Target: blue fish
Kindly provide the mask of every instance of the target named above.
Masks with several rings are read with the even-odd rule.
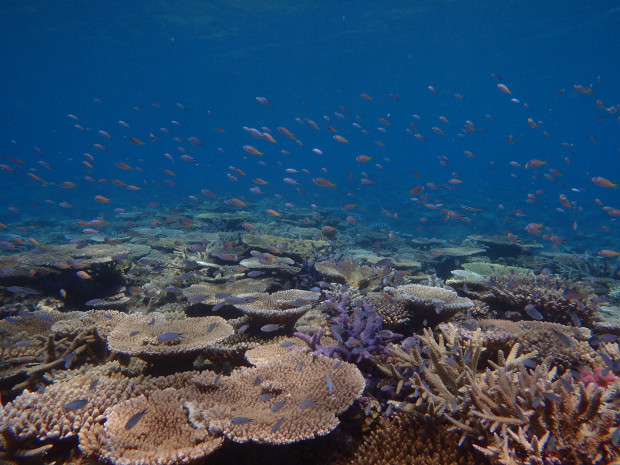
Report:
[[[232,419],[231,422],[232,423],[236,425],[246,424],[251,422],[255,420],[252,419],[247,417],[236,417]]]
[[[88,399],[80,399],[73,401],[65,405],[65,409],[68,411],[74,411],[79,409],[83,407],[88,403]]]
[[[125,430],[129,430],[133,428],[141,419],[144,416],[147,411],[147,409],[145,409],[135,414],[129,419],[125,425]]]
[[[284,420],[284,417],[281,417],[272,427],[271,432],[274,433],[278,431]]]
[[[271,411],[273,412],[277,412],[278,411],[285,405],[286,401],[284,400],[282,401],[277,402],[271,407]]]
[[[302,410],[315,406],[318,402],[314,400],[307,400],[298,404],[298,408],[301,410]]]
[[[157,337],[158,342],[167,342],[183,337],[182,333],[174,332],[167,332],[162,334]]]

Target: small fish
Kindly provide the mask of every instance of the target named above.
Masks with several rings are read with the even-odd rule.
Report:
[[[281,417],[272,427],[271,432],[274,433],[278,431],[284,420],[284,417]],[[620,427],[616,430],[620,431]]]
[[[174,332],[167,332],[162,334],[157,337],[158,342],[167,342],[183,337],[182,333]]]
[[[247,417],[233,417],[231,421],[232,424],[239,425],[246,424],[251,422],[255,420],[252,419]]]
[[[559,402],[561,401],[561,397],[558,395],[554,393],[550,392],[544,392],[543,395],[545,398],[553,402]]]
[[[560,331],[553,329],[552,331],[558,338],[561,344],[562,344],[567,347],[571,347],[575,344],[574,343],[573,339],[564,333]]]
[[[275,324],[268,324],[261,327],[261,331],[268,333],[271,332],[277,331],[283,328],[283,325]]]
[[[207,329],[208,334],[209,333],[211,332],[217,327],[218,323],[216,322],[212,323]]]
[[[125,425],[125,430],[129,430],[133,428],[141,419],[146,413],[148,409],[145,409],[135,414],[129,419]]]
[[[274,404],[271,408],[272,413],[273,412],[277,412],[278,411],[285,405],[286,401],[284,399],[283,401],[279,401]]]
[[[271,399],[276,396],[273,394],[263,394],[259,396],[259,400],[263,402],[267,401]]]
[[[73,401],[65,405],[65,409],[69,411],[74,411],[80,409],[85,406],[89,402],[88,399],[80,399]]]
[[[327,378],[327,389],[329,394],[332,394],[334,389],[334,386],[333,381],[330,375],[328,373]]]
[[[532,318],[532,319],[539,320],[539,321],[544,319],[544,316],[538,311],[534,305],[530,304],[528,304],[525,308],[526,314]]]
[[[302,410],[315,406],[318,402],[314,400],[307,400],[298,404],[298,409]]]

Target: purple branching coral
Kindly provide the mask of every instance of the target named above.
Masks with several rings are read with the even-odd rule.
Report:
[[[383,319],[369,303],[363,301],[361,306],[356,306],[350,309],[350,297],[348,293],[344,293],[339,297],[331,296],[325,302],[328,307],[335,312],[335,316],[328,317],[329,321],[335,324],[329,328],[332,335],[341,345],[322,345],[321,340],[323,332],[322,328],[312,336],[298,332],[294,334],[305,341],[315,354],[320,354],[358,364],[374,356],[383,354],[391,355],[386,345],[404,336],[388,330],[382,330]]]

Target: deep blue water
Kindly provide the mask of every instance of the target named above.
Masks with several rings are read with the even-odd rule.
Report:
[[[143,210],[151,202],[161,202],[164,209],[185,203],[203,205],[202,189],[210,189],[224,200],[240,197],[269,222],[265,209],[286,210],[285,201],[304,209],[311,204],[337,209],[332,215],[355,215],[362,225],[385,220],[393,231],[461,240],[468,234],[508,234],[540,240],[523,229],[530,223],[543,223],[542,233],[564,237],[563,250],[619,249],[618,219],[608,211],[620,208],[619,189],[597,186],[590,178],[600,176],[620,184],[620,36],[620,1],[418,2],[406,1],[230,2],[58,2],[26,1],[5,7],[0,20],[1,87],[0,170],[0,221],[9,227],[0,231],[0,240],[37,235],[36,228],[24,233],[15,228],[45,219],[91,220],[101,214],[114,219],[114,208]],[[243,126],[271,132],[278,144],[252,137]],[[258,195],[249,191],[256,176],[269,182]],[[318,176],[331,180],[336,187],[319,187],[311,181]],[[139,191],[100,182],[104,179],[141,187]],[[446,218],[446,209],[466,216],[471,222]],[[303,194],[281,180],[288,176],[298,180]],[[261,157],[244,152],[243,145],[251,145],[265,153]],[[302,145],[280,133],[276,127],[287,127]],[[196,162],[182,160],[178,146],[187,149]],[[534,158],[548,164],[524,170],[526,163]],[[286,174],[285,168],[307,169],[310,173]],[[337,210],[347,202],[359,205],[351,211]],[[197,147],[186,140],[192,135],[205,143]],[[260,105],[255,97],[267,97],[273,106]],[[560,194],[573,202],[570,209],[560,203]],[[400,219],[388,218],[381,209],[397,212]],[[114,165],[120,161],[135,169],[123,171]],[[476,131],[462,131],[467,120],[473,123]],[[420,195],[408,192],[417,185],[426,188]],[[497,88],[500,81],[513,92],[509,95]],[[362,154],[373,158],[364,164],[355,160]],[[73,182],[77,188],[61,189],[62,182]],[[109,203],[95,202],[96,194],[110,199]],[[97,132],[101,129],[113,136],[110,141]],[[138,138],[144,145],[131,144],[129,137]],[[374,184],[363,184],[363,171]],[[313,120],[321,130],[313,129],[306,120]],[[335,142],[334,133],[349,142]],[[462,210],[462,204],[482,211]],[[75,208],[59,207],[64,200]],[[246,177],[228,169],[239,168]],[[92,144],[104,144],[106,152]]]

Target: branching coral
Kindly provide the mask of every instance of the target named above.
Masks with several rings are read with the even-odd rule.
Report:
[[[614,413],[602,400],[604,390],[592,384],[587,387],[580,383],[574,383],[569,374],[556,380],[556,370],[541,366],[529,371],[521,363],[515,371],[501,367],[493,371],[489,370],[480,378],[468,372],[467,416],[460,414],[447,417],[456,427],[471,437],[475,447],[498,463],[511,464],[552,464],[611,463],[617,460],[620,450],[612,439],[614,423]]]

